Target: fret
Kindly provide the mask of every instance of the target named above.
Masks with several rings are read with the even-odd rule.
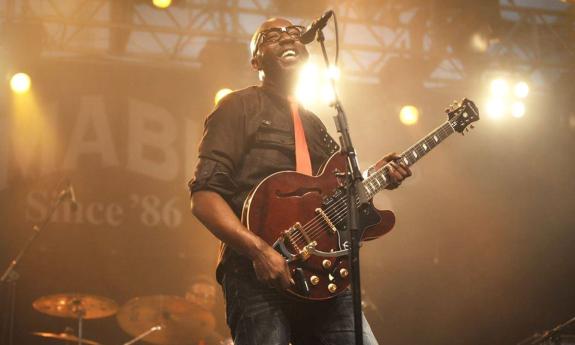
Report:
[[[400,155],[398,160],[402,162],[409,167],[422,158],[440,143],[454,132],[454,130],[450,122],[446,121],[445,123],[434,130],[415,144],[409,148]],[[390,179],[389,171],[386,166],[385,166],[374,172],[367,178],[363,181],[363,185],[370,200],[376,194],[387,186]]]

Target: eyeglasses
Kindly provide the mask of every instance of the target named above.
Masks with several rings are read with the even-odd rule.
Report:
[[[296,25],[292,25],[292,26],[273,28],[268,29],[260,32],[255,42],[256,42],[255,48],[253,54],[255,56],[260,45],[267,44],[276,43],[280,41],[283,33],[287,33],[290,38],[297,40],[301,37],[305,30],[305,26]]]

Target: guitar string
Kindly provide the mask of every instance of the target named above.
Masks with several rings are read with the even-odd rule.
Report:
[[[317,239],[325,230],[330,231],[329,226],[322,217],[319,215],[313,218],[305,224],[302,227],[308,237],[312,240]],[[323,210],[326,215],[334,225],[344,219],[345,215],[347,215],[347,207],[340,208],[346,204],[345,199],[341,198],[327,209]],[[293,241],[305,240],[305,236],[299,230],[299,234],[289,238]],[[366,187],[367,190],[370,196],[378,192],[377,188],[373,191]],[[374,173],[373,175],[367,178],[364,182],[370,183],[370,182],[377,173]],[[387,164],[380,169],[385,173],[388,173]],[[382,185],[378,182],[380,188],[387,186],[387,184]],[[358,206],[359,200],[356,198],[356,207]],[[336,207],[335,214],[331,213]]]
[[[305,224],[302,227],[308,237],[312,240],[317,239],[325,230],[330,231],[329,226],[326,224],[324,219],[319,215],[313,218]],[[335,203],[323,211],[334,225],[344,219],[347,212],[346,202],[344,198],[340,198]],[[294,241],[305,240],[305,236],[299,230],[299,234],[289,238]],[[359,199],[356,197],[356,207],[359,207]],[[387,170],[387,163],[382,169]],[[374,193],[368,189],[369,194]],[[388,185],[386,183],[383,188]],[[331,213],[335,210],[335,214]]]
[[[311,239],[315,239],[318,234],[318,230],[322,231],[321,227],[326,227],[328,226],[322,222],[324,222],[323,218],[318,214],[305,224],[302,227],[306,233]],[[340,198],[327,208],[323,210],[329,218],[336,216],[332,213],[335,208],[336,215],[341,212],[341,206],[345,206],[345,205],[340,204],[346,200]],[[290,234],[290,240],[297,241],[303,239],[305,240],[305,237],[301,231],[297,231],[300,233],[294,235],[292,238]],[[315,228],[304,229],[313,225]],[[315,222],[316,224],[311,224]]]
[[[329,226],[323,222],[325,221],[320,217],[315,217],[303,226],[302,226],[311,240],[317,239],[325,230],[330,231]],[[332,206],[332,208],[336,208],[335,214],[331,213],[334,209],[330,210],[330,214],[326,213],[334,225],[335,224],[344,219],[344,216],[347,212],[346,202],[344,198],[339,198]],[[306,239],[301,232],[292,238],[294,240],[301,240],[302,238]],[[307,229],[304,228],[308,227],[313,225],[311,223],[314,223],[313,228]],[[359,199],[356,199],[356,208],[359,203]]]
[[[454,132],[450,122],[446,123],[430,133],[430,134],[404,152],[400,157],[400,159],[404,158],[410,152],[415,151],[420,154],[413,161],[407,160],[412,164],[432,149],[438,144]],[[312,240],[317,239],[326,230],[330,231],[328,224],[325,224],[325,220],[319,214],[302,226],[308,237]],[[342,209],[340,206],[345,206],[345,200],[341,197],[338,201],[323,211],[334,225],[344,219],[347,214],[347,207]],[[379,185],[372,191],[368,188],[366,188],[371,197],[388,185],[381,186],[378,177],[383,174],[388,173],[386,165],[367,178],[364,182],[371,184],[375,178]],[[298,241],[306,237],[299,231],[295,236],[288,235],[293,242]],[[430,141],[431,136],[435,134],[440,134],[441,139],[435,142]],[[421,150],[420,145],[425,143],[430,146],[430,149]],[[328,214],[335,210],[332,209],[337,207],[336,214]],[[358,201],[356,198],[356,208]],[[450,129],[449,133],[446,128]],[[308,229],[304,228],[311,227]]]
[[[323,219],[319,214],[306,223],[307,224],[302,225],[303,230],[307,232],[306,233],[312,240],[317,238],[316,236],[323,231],[321,227],[327,227],[327,224],[325,224]],[[342,210],[341,206],[345,206],[345,199],[340,198],[336,201],[325,210],[323,210],[329,218],[333,218],[334,216],[338,216]],[[293,236],[289,235],[291,240],[296,241],[303,239],[305,240],[305,237],[302,232],[298,230],[298,233]],[[305,228],[312,226],[313,224],[314,228],[307,229]],[[331,213],[335,210],[336,214]]]

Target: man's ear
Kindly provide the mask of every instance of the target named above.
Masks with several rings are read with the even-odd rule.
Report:
[[[262,69],[261,64],[261,58],[259,52],[250,60],[253,69],[258,71]]]
[[[253,69],[257,71],[258,71],[258,79],[261,81],[263,81],[265,77],[265,74],[263,70],[261,58],[261,55],[258,51],[255,56],[251,59],[251,64]]]

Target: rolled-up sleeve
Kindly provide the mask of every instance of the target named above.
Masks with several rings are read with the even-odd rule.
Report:
[[[216,109],[207,117],[205,122],[203,136],[199,146],[198,161],[194,175],[189,182],[190,193],[202,190],[209,190],[217,192],[226,198],[232,195],[237,189],[237,185],[234,179],[235,171],[241,163],[241,159],[245,148],[244,111],[242,102],[239,96],[232,94],[221,100]]]

